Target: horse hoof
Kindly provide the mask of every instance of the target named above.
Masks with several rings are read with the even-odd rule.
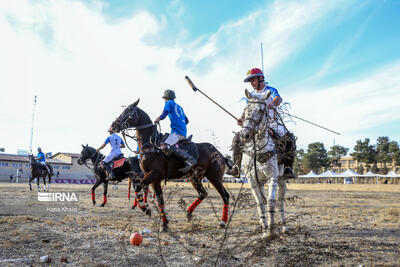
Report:
[[[272,232],[270,231],[266,231],[268,232],[264,232],[262,236],[262,240],[266,241],[270,241],[276,238],[276,235]]]
[[[193,217],[192,213],[191,213],[188,211],[186,211],[186,215],[188,222],[189,220],[190,222]]]
[[[105,203],[103,203],[99,206],[102,207],[106,206],[105,205]]]
[[[282,226],[281,233],[283,234],[287,234],[288,232],[288,228],[286,226]]]
[[[221,221],[219,224],[219,228],[222,229],[224,229],[226,224],[224,221]]]
[[[96,201],[94,201],[92,203],[94,207],[96,205]]]
[[[133,210],[137,207],[133,205],[131,208]]]
[[[150,217],[148,218],[151,218],[151,210],[152,209],[148,208],[145,210],[145,214]]]

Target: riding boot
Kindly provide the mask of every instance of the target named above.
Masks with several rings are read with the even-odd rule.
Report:
[[[229,170],[226,173],[235,177],[240,177],[241,173],[242,152],[240,148],[240,132],[239,132],[237,133],[236,133],[232,141],[232,145],[231,147],[233,159],[234,166]]]
[[[172,156],[174,156],[185,163],[187,165],[184,167],[179,170],[185,173],[194,166],[197,162],[193,157],[183,150],[175,146],[171,146],[169,149],[170,152]]]
[[[103,162],[103,165],[106,170],[107,171],[109,175],[106,179],[108,181],[116,180],[114,179],[116,178],[114,173],[112,169],[111,168],[110,163],[107,163]]]

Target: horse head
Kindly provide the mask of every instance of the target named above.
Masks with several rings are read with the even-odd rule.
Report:
[[[117,133],[128,128],[131,128],[139,125],[140,121],[140,118],[138,112],[140,110],[137,106],[140,100],[139,98],[138,100],[124,109],[120,115],[111,125],[112,130]]]
[[[268,121],[268,111],[267,100],[271,94],[269,93],[261,97],[253,96],[246,89],[245,93],[247,100],[247,105],[244,111],[244,119],[242,128],[240,132],[240,138],[242,142],[247,143],[253,139],[258,131],[265,128]]]
[[[80,155],[79,159],[77,161],[78,164],[81,165],[85,164],[87,160],[91,158],[94,154],[96,151],[95,152],[94,148],[87,146],[89,145],[84,146],[82,143],[82,148],[83,148]]]
[[[36,165],[36,160],[34,156],[31,154],[28,155],[29,159],[29,162],[32,167],[35,163]]]

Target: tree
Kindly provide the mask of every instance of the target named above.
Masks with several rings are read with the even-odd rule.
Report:
[[[338,145],[335,145],[331,147],[329,152],[328,153],[328,157],[329,165],[335,167],[339,167],[339,171],[340,171],[341,163],[340,161],[342,157],[346,155],[349,149]]]
[[[304,159],[304,155],[305,153],[303,149],[301,149],[296,151],[296,155],[293,166],[294,171],[297,175],[304,174],[305,174],[304,165],[303,163]]]
[[[319,142],[315,142],[308,145],[307,153],[304,156],[304,166],[306,171],[312,170],[316,170],[318,171],[325,167],[325,168],[329,166],[327,152],[325,148],[324,149],[324,144]]]
[[[395,141],[391,141],[389,144],[389,153],[390,161],[395,163],[395,165],[400,165],[400,163],[398,160],[396,163],[396,159],[398,152],[399,154],[400,149],[399,144]]]
[[[397,150],[397,151],[393,153],[393,159],[395,163],[396,166],[400,165],[400,150]]]
[[[376,158],[379,163],[381,163],[381,169],[382,173],[386,173],[387,172],[387,168],[386,163],[392,162],[391,161],[391,157],[389,153],[389,145],[390,147],[389,137],[384,136],[380,136],[377,140],[376,151]]]
[[[368,164],[373,164],[377,162],[376,157],[376,151],[374,146],[369,144],[370,139],[366,137],[364,141],[360,140],[356,140],[358,141],[354,147],[354,152],[350,154],[351,156],[359,162],[362,162]]]

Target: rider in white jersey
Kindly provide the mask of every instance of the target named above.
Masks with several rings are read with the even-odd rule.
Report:
[[[113,171],[110,166],[110,164],[113,160],[115,158],[121,155],[122,154],[121,149],[125,147],[125,145],[121,137],[119,136],[115,133],[114,132],[111,127],[110,127],[108,131],[110,135],[105,141],[96,151],[98,152],[102,149],[109,143],[111,147],[111,151],[107,156],[102,162],[102,164],[106,169],[109,174],[109,180],[113,180],[115,179],[115,175]]]
[[[253,68],[247,72],[247,76],[244,82],[250,82],[254,90],[250,93],[253,96],[261,97],[270,92],[270,96],[267,100],[267,104],[269,109],[269,127],[271,128],[270,135],[276,138],[283,138],[287,141],[285,148],[287,159],[285,163],[285,176],[288,178],[295,178],[292,170],[296,148],[294,135],[287,130],[283,123],[279,118],[275,108],[281,104],[282,100],[276,88],[268,86],[264,79],[263,71],[257,68]],[[239,135],[237,133],[232,141],[233,158],[235,166],[231,171],[227,173],[238,177],[241,163],[242,156],[241,156]],[[238,123],[242,127],[244,117],[244,113],[243,113]]]

